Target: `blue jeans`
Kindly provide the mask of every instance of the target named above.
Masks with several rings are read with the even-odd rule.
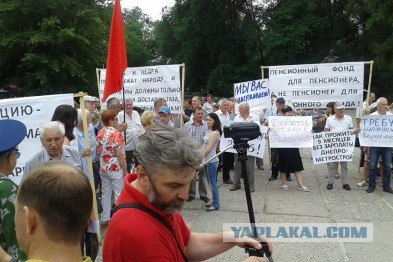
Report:
[[[206,165],[207,174],[211,190],[212,194],[213,200],[212,204],[214,208],[219,209],[220,205],[219,199],[219,195],[217,181],[217,168],[219,163],[218,161],[216,162],[211,162]]]
[[[371,188],[375,189],[376,185],[377,166],[379,157],[380,156],[382,157],[383,173],[383,181],[382,186],[384,190],[390,188],[391,165],[392,152],[392,148],[384,147],[370,147],[369,150],[369,188]]]

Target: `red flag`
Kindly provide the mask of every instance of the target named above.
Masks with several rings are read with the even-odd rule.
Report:
[[[114,93],[123,90],[123,73],[127,66],[127,62],[125,44],[123,22],[120,3],[120,0],[115,0],[115,3],[113,11],[110,34],[108,52],[107,61],[106,76],[103,96],[102,100],[106,101],[107,97]]]

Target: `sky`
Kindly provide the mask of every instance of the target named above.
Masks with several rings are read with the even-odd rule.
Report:
[[[175,2],[175,0],[121,0],[120,4],[122,8],[126,8],[130,9],[136,6],[140,7],[142,10],[142,12],[150,16],[153,20],[157,20],[161,19],[161,9],[165,6],[173,6]]]

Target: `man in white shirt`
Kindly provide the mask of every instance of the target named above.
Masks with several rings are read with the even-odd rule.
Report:
[[[393,190],[390,186],[391,169],[392,149],[391,147],[368,147],[369,159],[369,186],[366,192],[370,193],[374,191],[376,186],[376,177],[378,160],[381,155],[383,167],[383,178],[382,183],[383,191],[389,193],[393,194]],[[393,115],[389,111],[389,107],[387,99],[382,97],[377,100],[377,111],[370,115]]]
[[[226,184],[233,184],[232,180],[230,178],[230,170],[232,169],[234,162],[234,154],[232,153],[224,152],[223,155],[222,160],[223,164],[222,168],[223,176],[223,183]],[[229,100],[225,98],[223,98],[219,100],[218,104],[220,109],[219,110],[215,112],[218,116],[220,120],[222,128],[224,128],[224,126],[229,126],[231,122],[230,117],[230,115],[228,111],[229,107]]]
[[[208,94],[206,98],[207,100],[208,101],[204,103],[203,106],[204,111],[208,114],[212,112],[213,112],[213,104],[214,104],[213,100],[213,96],[212,94]]]
[[[250,106],[247,102],[243,102],[238,105],[239,114],[234,118],[234,122],[252,122],[259,123],[259,118],[257,115],[250,113]],[[255,157],[253,156],[248,155],[246,163],[248,179],[249,180],[250,192],[254,192],[255,191],[254,186],[254,169]],[[229,189],[229,191],[233,191],[237,190],[241,188],[240,181],[240,179],[242,174],[242,170],[240,161],[236,161],[235,163],[234,174],[233,186]]]
[[[345,107],[343,103],[335,103],[334,108],[335,110],[335,114],[327,119],[324,131],[343,131],[353,129],[352,117],[344,114]],[[341,178],[343,185],[344,190],[351,190],[348,180],[348,173],[347,162],[341,161],[341,162],[334,162],[328,163],[328,182],[327,189],[330,190],[333,188],[333,184],[335,177],[335,169],[336,171],[339,163],[340,163],[341,169]]]
[[[127,128],[125,134],[122,132],[125,142],[126,159],[127,169],[129,173],[130,171],[133,160],[133,152],[135,148],[135,144],[136,140],[140,133],[142,126],[139,113],[133,109],[133,100],[130,98],[126,98],[124,105],[124,111],[120,111],[118,114],[119,123],[126,123]]]

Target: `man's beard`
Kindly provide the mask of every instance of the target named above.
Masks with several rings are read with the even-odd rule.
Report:
[[[179,199],[175,198],[168,203],[160,202],[158,198],[159,198],[158,193],[155,186],[150,179],[150,183],[149,192],[147,193],[147,197],[150,203],[162,212],[168,214],[173,214],[181,211],[182,208],[184,204],[184,200]]]

